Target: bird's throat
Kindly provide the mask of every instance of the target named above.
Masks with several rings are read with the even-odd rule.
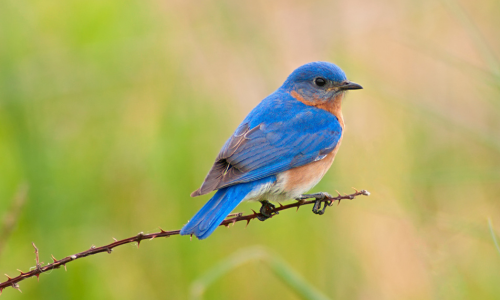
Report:
[[[337,117],[342,128],[344,128],[344,121],[342,113],[342,101],[344,96],[343,92],[338,94],[330,100],[326,101],[321,101],[314,99],[311,101],[306,99],[296,91],[290,91],[290,95],[297,100],[309,106],[312,106],[329,112]]]

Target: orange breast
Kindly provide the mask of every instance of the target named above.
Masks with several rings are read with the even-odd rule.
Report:
[[[337,145],[332,152],[328,153],[326,157],[321,160],[313,162],[303,166],[291,169],[282,173],[283,183],[283,190],[289,193],[299,195],[313,188],[323,177],[331,166],[337,153],[341,143],[342,137],[341,137]]]

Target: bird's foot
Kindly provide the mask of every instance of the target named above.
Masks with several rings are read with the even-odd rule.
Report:
[[[275,207],[276,206],[266,200],[262,200],[261,203],[260,214],[257,215],[258,220],[263,221],[264,221],[276,214],[280,214],[279,213],[274,211]]]
[[[331,205],[332,201],[330,200],[326,200],[325,202],[325,199],[331,198],[333,197],[329,194],[325,192],[319,192],[321,193],[309,194],[305,194],[300,196],[295,199],[298,201],[303,201],[303,200],[312,198],[316,199],[313,206],[312,211],[314,213],[320,215],[324,214],[326,207]],[[324,201],[324,205],[322,209],[321,210],[321,206]]]

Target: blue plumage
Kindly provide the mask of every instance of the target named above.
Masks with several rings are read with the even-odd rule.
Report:
[[[331,151],[337,144],[342,133],[342,129],[337,118],[333,115],[321,109],[303,104],[285,92],[279,90],[266,98],[245,118],[236,131],[236,134],[248,125],[249,133],[246,137],[245,144],[240,146],[231,156],[226,159],[232,166],[245,172],[224,184],[222,187],[258,179],[309,163]],[[221,152],[225,151],[235,136],[234,134],[222,148]]]
[[[208,202],[181,230],[182,235],[195,234],[200,240],[208,237],[231,211],[243,200],[283,200],[298,196],[317,183],[329,167],[333,159],[315,176],[313,168],[310,172],[312,176],[300,175],[309,181],[299,188],[288,187],[287,182],[291,180],[289,171],[297,170],[302,167],[322,160],[331,153],[335,154],[343,133],[343,122],[339,106],[345,90],[362,88],[360,86],[347,80],[343,71],[333,64],[324,62],[313,62],[305,65],[295,70],[278,90],[264,99],[258,106],[251,111],[224,145],[200,189],[192,193],[192,197],[218,190]]]
[[[247,194],[251,192],[254,188],[264,184],[271,183],[277,179],[273,176],[260,180],[228,187],[218,190],[215,194],[193,217],[181,230],[180,235],[187,235],[194,234],[199,239],[204,239],[210,235],[220,224],[224,219],[235,207],[241,203]]]
[[[298,88],[296,86],[305,83],[312,82],[314,78],[320,77],[325,78],[333,82],[340,83],[348,79],[342,69],[335,65],[331,63],[327,62],[313,62],[304,65],[298,68],[291,73],[280,89],[287,91]],[[310,89],[310,91],[321,91],[321,89]]]

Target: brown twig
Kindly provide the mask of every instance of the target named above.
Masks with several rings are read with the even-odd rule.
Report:
[[[166,231],[160,228],[160,232],[148,234],[140,233],[138,235],[120,240],[114,239],[114,242],[100,247],[91,246],[91,248],[85,251],[72,255],[66,257],[58,261],[53,255],[52,258],[53,262],[43,266],[44,262],[40,263],[38,249],[33,242],[32,244],[35,249],[36,259],[36,266],[28,272],[23,272],[19,270],[20,274],[16,277],[11,277],[6,274],[8,280],[0,283],[0,294],[7,287],[12,287],[19,290],[19,282],[27,278],[35,276],[39,277],[40,274],[50,270],[57,269],[63,266],[66,268],[66,264],[75,260],[95,254],[104,252],[111,253],[113,248],[123,245],[136,242],[138,247],[141,241],[148,239],[150,240],[161,237],[168,237],[174,235],[179,235],[180,230]],[[237,222],[243,221],[247,221],[247,225],[253,219],[257,218],[260,214],[255,212],[252,214],[246,215],[238,214],[223,221],[219,226],[228,226]],[[359,191],[355,189],[355,193],[347,195],[340,195],[333,197],[326,197],[319,201],[324,202],[331,206],[335,200],[339,202],[345,199],[353,199],[357,196],[363,195],[368,196],[369,192],[365,190]],[[274,209],[274,213],[295,207],[299,208],[304,205],[313,204],[316,200],[302,200],[286,205],[281,205]]]

